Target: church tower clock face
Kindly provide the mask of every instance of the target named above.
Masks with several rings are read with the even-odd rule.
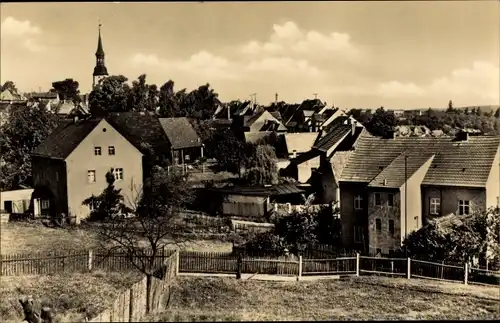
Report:
[[[94,68],[93,77],[93,87],[97,85],[100,81],[108,75],[107,69],[105,65],[105,54],[103,49],[101,33],[101,24],[99,24],[98,31],[98,42],[97,49],[95,54],[96,58],[96,64]]]

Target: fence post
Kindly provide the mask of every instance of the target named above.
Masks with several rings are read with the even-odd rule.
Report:
[[[302,257],[300,254],[299,258],[298,269],[298,275],[297,280],[300,280],[302,275]]]
[[[360,257],[359,253],[356,253],[356,276],[359,277],[360,273]]]
[[[410,279],[411,277],[411,259],[409,256],[407,259],[407,279]]]
[[[176,250],[176,259],[175,257],[176,262],[175,267],[176,265],[175,269],[176,267],[175,272],[177,277],[179,273],[180,257],[180,251],[178,250]]]
[[[468,263],[466,262],[464,267],[465,271],[464,278],[464,284],[467,285],[468,283]]]
[[[89,272],[92,271],[93,257],[93,253],[92,249],[89,249],[88,254],[88,270]]]

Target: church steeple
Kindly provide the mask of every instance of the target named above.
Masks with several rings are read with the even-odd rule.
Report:
[[[105,65],[104,58],[105,60],[105,55],[102,44],[101,31],[101,25],[99,22],[98,31],[98,41],[97,50],[95,54],[96,58],[96,65],[94,69],[93,76],[93,86],[95,86],[97,80],[103,77],[108,75],[107,69]]]

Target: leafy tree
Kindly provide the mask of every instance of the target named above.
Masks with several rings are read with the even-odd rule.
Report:
[[[249,144],[247,147],[247,156],[245,162],[245,172],[243,178],[248,185],[253,185],[276,184],[279,182],[279,174],[277,166],[277,159],[275,151],[273,147],[268,145],[257,145]]]
[[[179,109],[179,105],[174,88],[174,81],[170,80],[160,87],[159,96],[159,112],[160,116],[165,117],[175,117],[180,115]]]
[[[470,261],[472,257],[483,255],[487,253],[491,253],[491,258],[498,258],[500,254],[499,252],[500,224],[500,214],[497,208],[469,215],[457,216],[453,215],[447,223],[445,219],[434,220],[417,231],[410,234],[404,244],[403,248],[408,248],[409,255],[438,261],[457,261],[461,262]]]
[[[395,125],[396,127],[396,120],[394,114],[387,111],[386,112],[382,106],[381,108],[377,109],[375,113],[366,126],[367,130],[375,136],[379,136],[385,138],[392,138]]]
[[[498,108],[495,113],[494,115],[496,118],[500,118],[500,108]]]
[[[146,74],[143,74],[138,77],[138,79],[133,81],[130,93],[129,104],[129,111],[156,111],[158,100],[159,92],[156,85],[150,85],[146,83]]]
[[[448,112],[454,112],[454,108],[452,100],[451,99],[448,103],[447,113]]]
[[[273,231],[256,235],[245,245],[246,249],[253,251],[264,251],[281,253],[286,249],[294,253],[306,250],[310,246],[320,243],[321,244],[340,245],[341,239],[341,226],[339,218],[333,216],[334,211],[338,213],[338,209],[333,211],[330,207],[325,207],[315,211],[310,204],[306,202],[305,207],[302,211],[295,211],[291,214],[278,219],[275,223]]]
[[[81,100],[79,96],[80,92],[79,87],[79,83],[70,78],[61,81],[53,82],[51,92],[56,92],[61,100],[70,100],[74,102],[80,102]]]
[[[49,112],[44,106],[40,105],[29,106],[24,105],[11,110],[7,120],[0,128],[0,133],[1,169],[0,183],[3,190],[13,189],[17,188],[21,185],[32,186],[31,154],[35,149],[49,134],[57,125],[57,116]]]
[[[185,115],[181,116],[188,116],[194,118],[203,120],[212,118],[214,113],[217,108],[221,103],[218,98],[218,94],[212,89],[208,83],[207,83],[190,92],[183,101],[178,101],[180,106],[180,112]]]
[[[224,128],[215,130],[208,140],[205,141],[205,146],[210,153],[218,162],[220,170],[240,174],[241,165],[242,167],[246,159],[246,147],[244,142],[237,138],[231,129]]]
[[[105,115],[110,112],[119,112],[130,111],[129,106],[129,99],[131,95],[131,87],[126,83],[128,79],[122,75],[110,76],[105,78],[98,83],[90,94],[89,97],[89,108],[92,115],[101,116]]]
[[[467,115],[469,115],[470,114],[469,107],[466,107],[465,111],[464,109],[464,114]]]
[[[121,193],[121,189],[116,189],[114,186],[115,178],[112,169],[105,174],[107,186],[100,195],[96,196],[92,194],[92,196],[84,200],[82,204],[93,208],[92,209],[89,219],[91,221],[99,221],[117,218],[132,211],[124,203],[124,199]]]
[[[475,112],[477,116],[481,116],[482,115],[482,111],[480,107],[477,107],[476,111]]]

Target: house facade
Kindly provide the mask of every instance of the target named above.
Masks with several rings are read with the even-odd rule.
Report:
[[[115,187],[122,190],[125,203],[130,207],[134,206],[141,192],[143,180],[143,166],[142,162],[143,154],[105,119],[92,119],[86,120],[64,122],[50,134],[48,138],[36,149],[33,155],[33,172],[34,186],[33,201],[35,209],[39,208],[42,214],[51,214],[64,213],[75,219],[77,223],[89,216],[92,208],[82,205],[83,200],[91,196],[100,194],[107,185],[105,175],[108,171],[112,170],[115,177]]]
[[[384,139],[373,137],[361,137],[352,153],[340,179],[341,219],[344,245],[373,253],[380,252],[386,254],[398,249],[405,238],[412,232],[417,230],[434,218],[451,214],[469,214],[499,205],[500,189],[500,167],[498,162],[500,157],[500,137],[486,136],[477,136],[458,140],[451,138],[406,138]]]

